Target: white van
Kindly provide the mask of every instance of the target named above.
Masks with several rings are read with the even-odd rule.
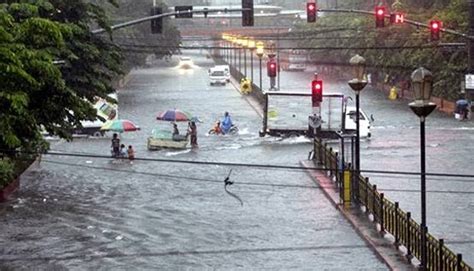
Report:
[[[230,73],[230,69],[229,65],[216,65],[215,68],[219,70],[223,70],[225,74],[227,82],[230,82],[230,77],[231,77]]]
[[[359,119],[360,137],[365,137],[370,138],[371,136],[371,121],[365,113],[365,112],[360,109],[359,110]],[[345,122],[345,130],[348,131],[356,131],[356,107],[348,106],[346,107]]]
[[[225,72],[223,69],[219,69],[211,68],[209,71],[209,78],[211,87],[213,85],[220,84],[225,85],[227,82],[227,77]]]

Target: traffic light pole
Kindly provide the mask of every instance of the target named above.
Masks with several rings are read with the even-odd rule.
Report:
[[[214,9],[202,10],[200,11],[196,10],[176,12],[171,12],[149,16],[114,25],[110,26],[110,29],[105,29],[101,28],[97,29],[91,31],[92,34],[99,34],[119,29],[134,25],[149,21],[160,18],[169,17],[177,15],[190,14],[218,13],[221,12],[227,13],[228,12],[239,12],[252,10],[248,8],[234,9],[223,8],[225,9]]]

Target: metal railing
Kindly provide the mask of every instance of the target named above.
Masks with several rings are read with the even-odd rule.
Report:
[[[351,171],[353,185],[350,187],[357,187],[358,191],[352,191],[352,203],[359,204],[364,207],[365,212],[373,218],[373,222],[379,225],[381,234],[390,233],[395,239],[394,244],[397,249],[401,246],[405,247],[406,251],[406,257],[409,261],[414,257],[421,259],[421,226],[411,217],[411,213],[400,210],[398,202],[392,202],[377,190],[377,186],[370,183],[368,178],[365,178],[361,175],[354,175],[354,171],[351,170],[350,165],[340,165],[340,160],[337,153],[319,138],[314,138],[314,159],[323,167],[327,170],[330,177],[334,177],[336,185],[340,186],[342,178],[342,169]],[[427,270],[432,270],[441,271],[445,270],[462,271],[474,271],[473,268],[463,261],[462,254],[457,254],[448,248],[444,243],[443,239],[437,239],[427,232]]]

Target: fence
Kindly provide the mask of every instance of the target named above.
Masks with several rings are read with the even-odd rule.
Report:
[[[381,233],[390,233],[395,239],[394,245],[397,249],[401,246],[405,247],[407,260],[414,257],[421,259],[421,227],[416,221],[411,218],[411,213],[400,210],[398,202],[392,202],[377,190],[377,186],[370,183],[368,178],[358,175],[352,174],[352,181],[354,190],[352,194],[352,201],[357,204],[364,206],[365,212],[373,217],[373,222],[379,225]],[[473,268],[463,261],[462,254],[455,253],[445,246],[443,239],[437,239],[427,232],[426,244],[427,250],[427,270],[448,271],[474,271]],[[342,168],[350,171],[349,165],[339,165],[338,153],[329,148],[321,139],[315,137],[314,144],[314,158],[327,170],[329,175],[334,178],[338,187],[342,187]]]

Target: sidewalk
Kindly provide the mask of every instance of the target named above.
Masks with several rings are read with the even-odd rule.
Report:
[[[341,205],[337,187],[336,187],[334,182],[328,177],[324,171],[308,169],[308,173],[317,185],[321,187],[324,194],[329,200],[341,213],[352,226],[360,237],[365,241],[368,246],[382,262],[383,262],[392,270],[417,270],[414,266],[410,265],[402,255],[402,253],[398,251],[390,240],[381,236],[380,232],[378,232],[375,226],[361,210],[356,208],[346,209]],[[300,162],[306,169],[315,166],[313,161],[306,160]]]

